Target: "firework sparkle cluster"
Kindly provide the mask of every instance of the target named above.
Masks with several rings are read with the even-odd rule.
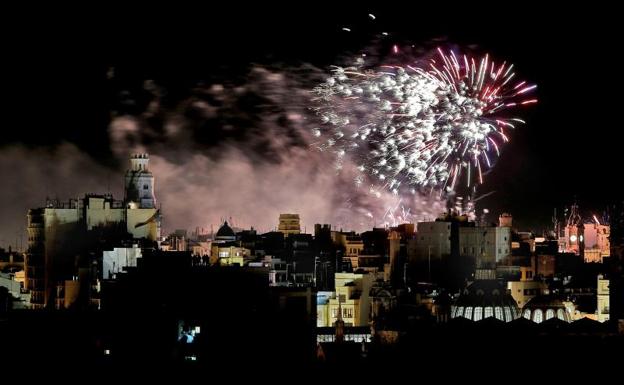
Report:
[[[333,67],[331,75],[313,90],[313,109],[320,119],[320,125],[311,132],[317,139],[314,144],[319,149],[335,154],[335,169],[343,169],[347,159],[355,163],[358,171],[354,182],[358,185],[368,184],[372,193],[380,195],[380,190],[386,190],[398,195],[407,192],[454,192],[461,184],[474,191],[477,184],[483,183],[483,176],[500,154],[501,147],[510,139],[506,132],[524,121],[510,114],[515,107],[536,103],[537,99],[527,97],[537,87],[522,81],[516,81],[513,66],[506,63],[497,64],[486,55],[478,59],[438,49],[435,57],[421,64],[400,66],[394,65],[367,68],[364,58],[358,58],[352,67]]]

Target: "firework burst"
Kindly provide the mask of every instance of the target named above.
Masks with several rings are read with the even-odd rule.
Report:
[[[378,194],[381,188],[397,194],[406,191],[413,193],[424,190],[444,192],[453,192],[463,183],[470,189],[483,182],[483,176],[500,154],[501,148],[509,139],[505,131],[524,121],[508,116],[513,108],[537,102],[526,96],[537,87],[515,79],[513,65],[493,63],[487,55],[479,59],[438,49],[436,56],[423,65],[383,66],[376,69],[366,69],[363,58],[359,58],[353,67],[333,67],[331,76],[325,82],[314,89],[314,109],[323,124],[312,132],[319,140],[314,144],[321,150],[334,152],[335,167],[341,170],[347,158],[356,163],[359,173],[354,180],[358,186],[369,180],[371,192]]]

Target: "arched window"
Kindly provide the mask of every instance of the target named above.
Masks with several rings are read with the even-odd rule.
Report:
[[[495,315],[496,319],[498,319],[503,321],[505,320],[503,316],[503,312],[501,307],[495,307]]]
[[[509,322],[513,320],[513,317],[511,311],[509,307],[505,307],[504,312],[505,310],[505,319],[508,323]]]
[[[468,319],[472,319],[472,315],[473,309],[472,307],[466,307],[465,310],[464,317]]]
[[[558,309],[557,312],[557,318],[561,320],[566,320],[565,315],[565,311],[562,309]]]
[[[474,321],[478,321],[482,319],[483,309],[482,307],[475,307],[474,310],[474,315],[473,319]]]
[[[543,311],[540,309],[536,309],[533,313],[533,321],[537,323],[541,323],[543,320]]]
[[[485,313],[484,318],[488,318],[493,316],[493,308],[491,307],[486,307],[485,309]]]
[[[547,309],[546,314],[546,320],[553,318],[555,315],[555,313],[553,309]]]
[[[523,315],[523,317],[530,320],[531,318],[531,313],[530,309],[525,309]]]

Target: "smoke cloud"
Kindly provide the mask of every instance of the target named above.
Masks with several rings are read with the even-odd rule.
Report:
[[[152,80],[145,81],[141,96],[123,92],[124,103],[133,105],[134,110],[130,114],[121,107],[114,111],[108,129],[110,150],[119,167],[115,169],[94,159],[74,145],[66,143],[51,149],[29,149],[17,145],[0,150],[0,169],[4,175],[20,175],[2,191],[1,210],[3,217],[0,233],[5,238],[24,230],[27,208],[44,206],[46,196],[70,199],[91,192],[111,192],[122,199],[123,173],[128,164],[127,159],[132,152],[149,152],[150,167],[155,176],[156,197],[162,208],[164,230],[218,227],[222,219],[231,217],[236,227],[254,227],[263,232],[276,228],[280,213],[299,213],[307,230],[312,231],[314,223],[330,223],[337,228],[360,230],[406,221],[430,218],[444,210],[444,204],[434,197],[413,196],[403,197],[384,192],[372,194],[366,181],[357,187],[349,167],[334,168],[334,155],[318,150],[314,143],[313,129],[318,123],[309,108],[310,89],[327,75],[308,64],[293,68],[278,68],[253,65],[242,80],[198,85],[180,96],[169,94],[167,88]]]

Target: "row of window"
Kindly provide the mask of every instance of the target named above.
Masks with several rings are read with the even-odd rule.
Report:
[[[529,309],[525,309],[523,313],[523,317],[527,319],[531,320],[537,323],[541,323],[545,320],[548,320],[555,317],[555,313],[558,319],[566,321],[565,313],[565,309],[557,309],[556,314],[554,309],[546,309],[545,315],[542,309],[537,309],[533,311]]]
[[[343,309],[342,307],[342,317],[345,318],[353,318],[353,308],[344,307]],[[333,308],[335,309],[332,309],[332,318],[337,318],[338,313],[337,308]]]
[[[514,320],[514,315],[509,307],[467,307],[459,306],[454,309],[451,315],[452,318],[463,317],[474,321],[478,321],[485,318],[494,317],[499,320],[508,322]]]

